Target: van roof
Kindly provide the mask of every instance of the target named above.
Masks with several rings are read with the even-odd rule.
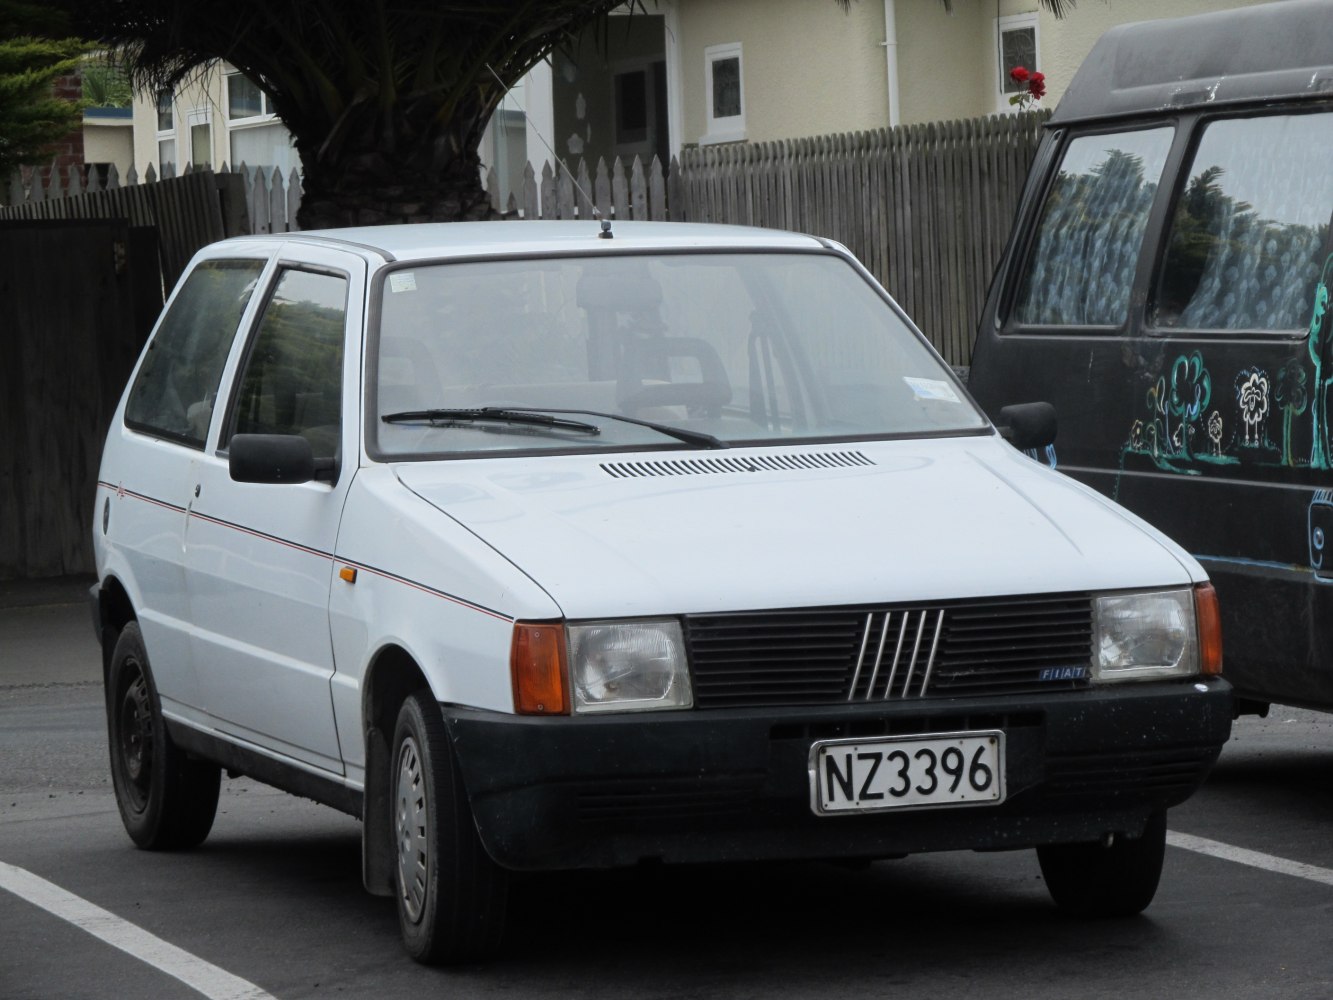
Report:
[[[1333,99],[1333,5],[1325,0],[1284,0],[1223,12],[1129,24],[1110,29],[1102,35],[1076,73],[1049,122],[1053,127],[1077,121],[1198,107],[1317,96]]]

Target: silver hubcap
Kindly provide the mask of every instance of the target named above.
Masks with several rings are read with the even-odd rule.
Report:
[[[417,743],[409,736],[403,740],[399,750],[397,772],[398,778],[395,811],[395,836],[397,845],[399,886],[402,904],[409,919],[415,923],[421,919],[425,902],[431,861],[428,848],[428,795]]]

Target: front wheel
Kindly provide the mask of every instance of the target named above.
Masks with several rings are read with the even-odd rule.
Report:
[[[1137,839],[1118,839],[1109,847],[1093,844],[1049,845],[1036,848],[1041,869],[1052,898],[1061,909],[1076,916],[1091,917],[1124,917],[1138,914],[1151,903],[1159,883],[1165,853],[1166,815],[1163,810],[1150,815],[1141,837]]]
[[[399,921],[405,948],[413,959],[426,964],[451,964],[488,959],[498,952],[503,933],[508,890],[508,873],[493,862],[480,842],[454,754],[451,750],[438,706],[425,694],[410,695],[401,708],[395,729],[390,780],[395,857],[394,873]]]
[[[167,732],[138,622],[129,622],[121,632],[114,647],[107,678],[108,737],[113,785],[123,823],[132,840],[141,848],[159,850],[195,847],[206,838],[214,821],[220,788],[220,768],[207,762],[191,760],[173,744]]]

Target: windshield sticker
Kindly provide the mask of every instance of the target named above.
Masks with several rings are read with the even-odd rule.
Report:
[[[961,401],[948,381],[906,376],[902,379],[912,390],[915,396],[919,399],[937,400],[957,403]]]
[[[394,272],[389,275],[390,290],[393,294],[415,291],[416,287],[414,272]]]

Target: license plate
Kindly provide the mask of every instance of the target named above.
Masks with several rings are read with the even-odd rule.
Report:
[[[1004,801],[1004,733],[997,731],[924,734],[897,737],[821,741],[812,745],[809,760],[812,811],[821,815],[854,812],[992,804]]]

